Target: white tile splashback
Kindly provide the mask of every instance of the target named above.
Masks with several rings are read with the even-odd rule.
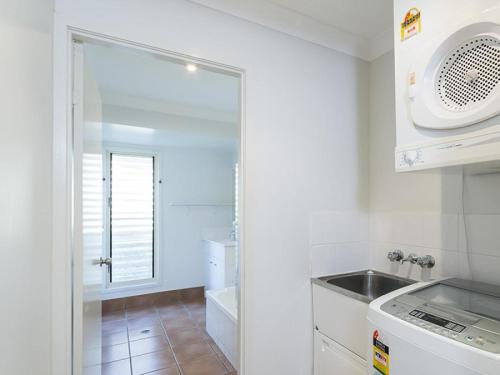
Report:
[[[310,222],[311,275],[315,277],[369,268],[369,215],[363,212],[351,211],[324,211],[311,214]]]
[[[470,214],[465,215],[467,222],[467,242],[465,238],[464,222],[462,214],[443,214],[430,212],[386,213],[373,213],[369,215],[362,213],[320,212],[312,215],[310,225],[311,275],[315,277],[325,275],[369,268],[419,280],[425,280],[443,277],[455,277],[472,278],[479,281],[500,284],[500,215],[484,214],[486,215]],[[418,265],[391,263],[387,258],[387,252],[400,248],[407,255],[413,252],[419,256],[430,254],[436,259],[436,266],[429,270],[422,270]]]
[[[316,245],[311,247],[311,276],[316,277],[365,269],[369,268],[369,242],[354,242],[352,243],[333,244],[321,245]]]
[[[428,248],[401,244],[397,243],[373,242],[370,245],[370,267],[376,270],[418,280],[426,280],[449,276],[457,276],[459,271],[459,253],[456,251]],[[423,269],[417,265],[408,263],[402,264],[398,262],[390,262],[387,258],[387,253],[395,249],[402,249],[406,255],[413,253],[418,256],[431,255],[436,259],[436,265],[431,269]]]
[[[469,263],[467,259],[467,254],[463,253],[459,253],[459,264],[461,273],[467,278],[471,278],[475,280],[498,285],[500,284],[500,256],[493,256],[477,254],[472,254],[470,257],[470,268],[472,271],[471,275],[469,272]]]
[[[375,213],[370,215],[370,241],[381,242],[392,242],[402,244],[458,251],[458,225],[459,215],[447,214],[421,213]]]
[[[389,272],[418,279],[438,278],[452,276],[470,278],[481,281],[500,284],[500,227],[500,215],[486,215],[466,214],[467,232],[467,242],[465,235],[464,216],[459,214],[419,213],[371,213],[370,218],[370,266],[378,270]],[[401,249],[405,254],[414,253],[418,255],[433,255],[436,259],[436,265],[433,269],[423,272],[418,266],[407,263],[403,265],[391,264],[387,259],[387,253],[395,249]]]
[[[473,253],[488,255],[495,257],[500,257],[500,215],[466,215],[467,231],[467,243],[465,240],[465,232],[463,229],[463,222],[461,223],[460,240],[460,250],[465,252],[466,244]]]

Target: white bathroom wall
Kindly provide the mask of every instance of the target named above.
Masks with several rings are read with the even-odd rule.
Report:
[[[163,290],[170,290],[201,286],[205,285],[206,258],[202,246],[202,239],[228,239],[234,218],[234,206],[226,205],[234,203],[234,164],[236,160],[236,155],[229,151],[182,148],[184,149],[169,148],[162,151],[161,155],[162,185],[161,192],[163,211],[161,224],[163,237],[161,241],[164,253],[163,264]],[[210,238],[210,228],[226,228],[224,238]],[[189,204],[214,204],[214,206],[195,207]]]
[[[368,64],[357,59],[182,0],[147,0],[139,2],[131,0],[58,0],[57,11],[73,26],[216,61],[245,69],[245,201],[244,244],[245,280],[244,309],[245,323],[245,363],[247,375],[272,374],[302,375],[312,373],[312,327],[310,271],[310,220],[314,212],[367,211],[367,151]]]
[[[1,0],[0,5],[0,25],[1,47],[0,80],[2,87],[0,91],[0,173],[2,177],[0,185],[0,251],[2,258],[0,265],[0,294],[2,298],[2,306],[0,310],[0,329],[2,336],[0,343],[0,373],[5,375],[26,374],[50,375],[50,318],[51,236],[51,123],[52,103],[51,99],[52,27],[53,2],[49,0],[21,0],[15,1]]]
[[[394,69],[393,54],[389,53],[374,61],[370,67],[370,265],[376,269],[421,279],[451,276],[472,277],[477,280],[500,284],[500,213],[500,174],[476,175],[476,167],[466,167],[464,190],[465,212],[462,207],[462,167],[398,174],[394,173],[395,121],[394,84]],[[417,266],[391,264],[386,258],[388,250],[401,249],[407,254],[413,252],[419,255],[431,254],[436,258],[436,267],[429,271],[423,271]],[[467,224],[465,228],[463,212]]]
[[[107,143],[105,149],[114,148],[133,151],[152,152],[158,155],[160,164],[159,177],[163,182],[160,186],[159,247],[160,276],[159,285],[125,290],[108,290],[103,293],[104,298],[108,299],[163,291],[205,286],[205,257],[202,245],[202,239],[225,239],[229,237],[234,216],[234,206],[227,205],[234,201],[234,164],[236,160],[235,152],[226,149],[191,147],[165,147],[131,144]],[[225,238],[218,238],[220,230],[224,232]],[[215,204],[215,206],[195,206],[200,204]],[[217,232],[216,238],[211,238]]]

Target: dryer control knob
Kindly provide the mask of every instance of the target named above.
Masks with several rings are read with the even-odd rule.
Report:
[[[403,155],[404,160],[407,164],[411,166],[415,164],[415,163],[418,159],[418,152],[415,150],[408,150],[410,151],[405,151]]]

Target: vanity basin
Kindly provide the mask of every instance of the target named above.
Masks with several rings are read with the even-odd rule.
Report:
[[[317,279],[320,284],[343,294],[368,303],[377,298],[393,291],[412,284],[417,281],[370,270],[366,270],[352,273],[323,277]]]

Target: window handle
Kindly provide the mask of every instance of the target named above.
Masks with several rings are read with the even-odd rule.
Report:
[[[109,266],[107,267],[111,266],[112,262],[112,259],[110,258],[106,258],[100,257],[100,259],[95,261],[94,263],[95,265],[99,265],[101,268],[104,265]]]

